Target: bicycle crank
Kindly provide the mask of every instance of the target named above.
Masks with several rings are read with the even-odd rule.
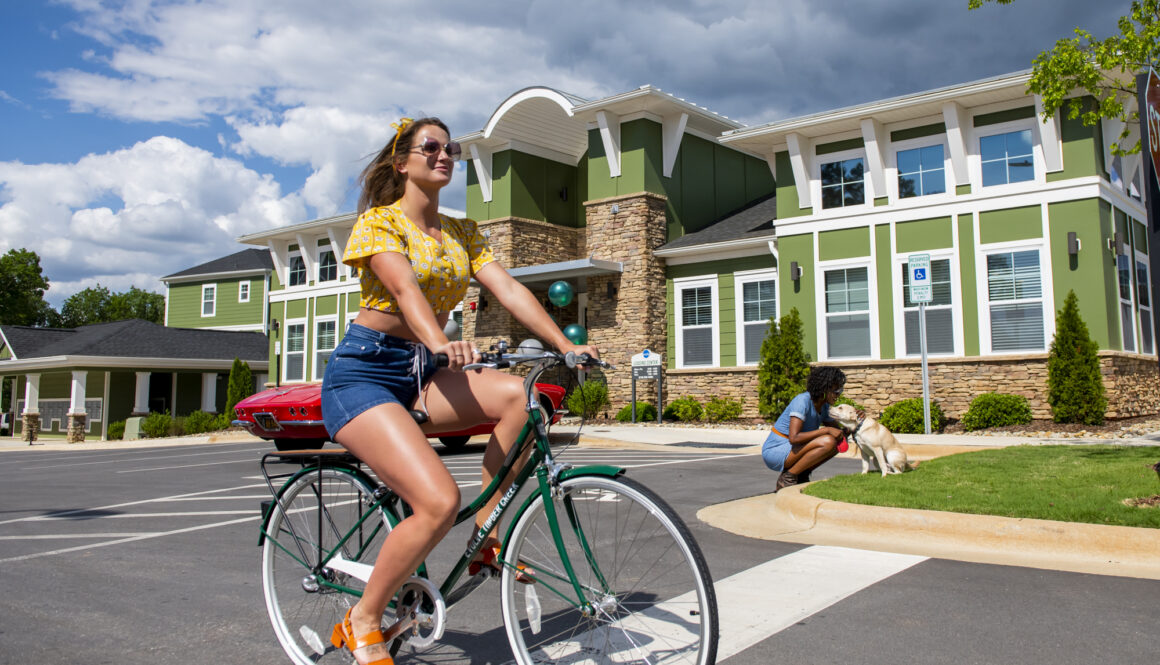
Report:
[[[397,640],[409,643],[417,647],[426,647],[441,639],[445,628],[446,612],[446,604],[440,592],[430,580],[413,575],[401,588],[397,596],[396,611],[396,622],[383,631],[385,641],[390,642]]]

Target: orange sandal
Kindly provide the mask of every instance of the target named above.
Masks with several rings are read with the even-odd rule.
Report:
[[[342,623],[335,625],[331,638],[332,645],[336,648],[346,647],[353,655],[357,649],[386,642],[381,629],[371,631],[357,638],[354,637],[350,617],[351,610],[348,610]],[[394,665],[392,657],[387,657],[372,661],[365,665]]]
[[[482,558],[470,563],[467,571],[469,575],[474,576],[481,572],[484,567],[491,569],[497,575],[501,574],[503,569],[502,565],[497,560],[501,551],[501,546],[498,544],[480,550]],[[530,584],[535,581],[531,574],[526,572],[525,564],[520,563],[516,565],[517,572],[516,577],[517,581],[524,584]]]

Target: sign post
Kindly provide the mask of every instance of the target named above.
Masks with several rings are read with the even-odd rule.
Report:
[[[1150,67],[1148,72],[1137,75],[1137,92],[1138,114],[1141,123],[1140,132],[1142,176],[1139,193],[1145,205],[1147,221],[1149,248],[1160,242],[1160,177],[1160,76]],[[1149,251],[1150,284],[1152,294],[1160,294],[1160,252]],[[1153,316],[1153,340],[1160,339],[1160,317]]]
[[[647,380],[655,380],[657,387],[657,423],[661,424],[663,407],[662,396],[662,383],[660,375],[662,356],[645,348],[642,353],[631,356],[632,375],[631,386],[631,407],[632,423],[637,422],[636,403],[636,383],[638,379]]]
[[[909,275],[909,291],[910,301],[919,304],[919,331],[921,354],[921,375],[922,379],[924,430],[927,435],[931,434],[930,415],[929,377],[927,359],[926,325],[925,314],[926,304],[932,301],[932,291],[930,269],[930,254],[910,254],[907,259]]]

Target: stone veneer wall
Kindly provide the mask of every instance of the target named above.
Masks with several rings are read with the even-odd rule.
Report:
[[[931,394],[948,417],[960,419],[974,397],[985,392],[1001,392],[1027,396],[1034,418],[1051,419],[1051,410],[1046,400],[1047,353],[999,358],[973,357],[928,361]],[[1116,351],[1103,351],[1098,354],[1108,401],[1107,418],[1116,419],[1160,413],[1160,368],[1156,357]],[[922,395],[921,362],[917,360],[879,360],[854,363],[827,362],[815,363],[840,367],[848,376],[844,395],[866,407],[869,415],[878,416],[888,406],[898,401]],[[741,400],[744,407],[743,417],[757,417],[757,369],[743,368],[669,370],[665,388],[666,402],[684,395],[692,395],[703,402],[713,395]],[[628,402],[613,404],[614,410]]]
[[[66,440],[69,443],[76,443],[85,441],[87,425],[87,413],[73,414],[69,413],[67,417],[68,418]]]

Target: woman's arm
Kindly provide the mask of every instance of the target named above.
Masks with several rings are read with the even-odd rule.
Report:
[[[826,434],[839,438],[842,434],[841,428],[836,428],[828,426],[823,426],[816,430],[806,431],[802,431],[804,421],[793,415],[790,421],[790,425],[788,435],[788,439],[792,445],[801,445]]]
[[[495,261],[484,266],[475,273],[475,278],[494,295],[505,308],[512,313],[519,322],[537,337],[546,341],[561,352],[587,353],[595,357],[600,357],[596,347],[592,345],[575,345],[565,336],[533,294],[523,285],[510,276],[504,268]]]

